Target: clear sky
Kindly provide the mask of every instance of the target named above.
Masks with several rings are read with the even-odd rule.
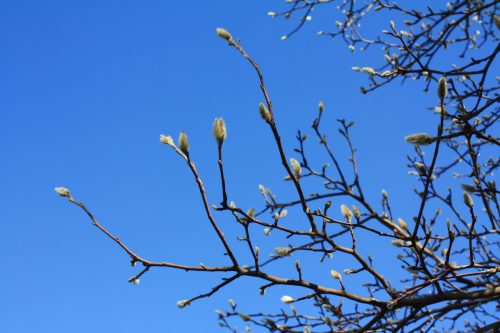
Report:
[[[377,202],[383,188],[400,201],[394,207],[396,215],[409,220],[417,202],[411,190],[415,180],[406,174],[406,156],[412,149],[402,138],[412,132],[433,131],[432,113],[426,108],[436,102],[434,94],[426,95],[418,83],[396,84],[366,96],[359,93],[359,87],[367,82],[365,75],[351,71],[351,67],[381,64],[383,52],[351,53],[344,44],[316,36],[317,31],[331,26],[331,17],[319,14],[295,37],[283,43],[279,38],[293,26],[266,16],[268,11],[279,9],[283,1],[140,1],[42,1],[0,1],[0,224],[0,249],[2,256],[0,295],[0,331],[12,333],[51,332],[217,332],[215,309],[226,307],[228,298],[234,298],[244,309],[279,308],[282,290],[271,291],[264,299],[258,295],[257,283],[245,279],[181,311],[175,302],[209,290],[218,276],[157,269],[151,270],[136,287],[126,281],[137,272],[120,249],[93,228],[82,212],[53,193],[54,186],[68,186],[76,198],[86,203],[99,220],[138,253],[146,258],[190,264],[225,264],[223,250],[204,215],[195,184],[184,163],[157,139],[160,133],[176,135],[183,128],[190,138],[192,157],[198,167],[212,203],[220,202],[215,143],[210,132],[213,118],[223,116],[229,130],[224,152],[230,199],[245,207],[262,207],[258,184],[269,186],[283,199],[293,199],[290,184],[281,182],[284,174],[268,129],[258,115],[257,104],[262,101],[256,76],[246,62],[214,34],[219,25],[231,31],[260,65],[265,75],[288,156],[292,156],[297,128],[311,134],[310,126],[320,99],[326,103],[325,126],[345,164],[347,151],[335,128],[335,119],[345,117],[357,122],[352,134],[359,149],[360,169],[369,196]],[[234,244],[241,231],[231,218],[218,214],[219,223]],[[327,160],[312,139],[307,147],[318,164]],[[270,254],[274,245],[267,239],[258,244]],[[374,252],[385,253],[379,243],[366,243]],[[381,262],[381,269],[392,270]]]

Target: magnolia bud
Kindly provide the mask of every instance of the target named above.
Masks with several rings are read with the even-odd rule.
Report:
[[[437,92],[441,102],[442,103],[448,92],[447,86],[447,82],[445,77],[441,77],[438,82],[438,88]]]
[[[223,119],[224,118],[217,118],[214,120],[213,127],[213,133],[216,140],[219,146],[225,141],[227,134],[225,123]]]
[[[311,333],[310,328],[307,326],[305,326],[303,330],[303,333]]]
[[[232,37],[231,35],[226,29],[222,28],[216,28],[216,34],[220,37],[224,39],[230,43],[230,45],[232,41]]]
[[[407,223],[403,220],[404,219],[398,218],[398,222],[400,226],[404,229],[408,230],[408,227]]]
[[[56,187],[54,189],[58,195],[62,196],[63,197],[69,197],[71,195],[70,190],[64,187]]]
[[[275,247],[275,252],[280,256],[284,257],[289,255],[291,251],[291,249],[287,247],[277,247],[276,249]]]
[[[166,136],[163,134],[161,134],[160,137],[160,142],[164,144],[171,145],[169,146],[174,146],[174,144],[173,140],[171,136]]]
[[[419,175],[424,176],[426,175],[426,169],[424,164],[419,162],[414,162],[414,165],[417,170],[419,174]]]
[[[464,203],[470,208],[472,208],[474,203],[473,204],[473,199],[471,197],[468,193],[464,191],[463,193]]]
[[[475,186],[470,185],[466,184],[461,184],[461,187],[462,189],[470,194],[474,193],[476,190]]]
[[[341,212],[342,216],[343,216],[349,220],[352,218],[352,212],[350,208],[344,204],[342,204],[340,208],[341,208]]]
[[[269,110],[267,108],[263,103],[260,103],[259,106],[259,111],[262,118],[263,119],[267,122],[270,123],[271,121],[271,114]]]
[[[394,246],[399,247],[404,247],[405,245],[404,241],[397,239],[396,240],[392,240],[391,242]]]
[[[284,303],[290,303],[294,302],[294,300],[291,296],[285,295],[281,297],[281,301]]]
[[[435,140],[436,139],[430,136],[426,133],[416,133],[407,136],[404,138],[406,142],[416,145],[428,145],[434,142]]]
[[[242,320],[246,321],[250,321],[251,319],[247,314],[241,313],[239,315]]]
[[[500,31],[500,16],[496,15],[494,15],[494,21],[496,26]]]
[[[294,158],[290,158],[290,162],[292,166],[294,172],[297,177],[300,177],[302,171],[301,168],[300,163]]]
[[[190,301],[189,303],[189,300],[180,300],[182,301],[178,301],[176,304],[178,307],[182,309],[183,308],[188,305],[189,305]]]
[[[178,145],[181,151],[186,155],[190,154],[189,153],[189,144],[187,136],[184,131],[181,131],[178,140]]]
[[[318,106],[319,112],[323,112],[324,108],[324,103],[321,101],[320,101]]]
[[[341,274],[337,271],[332,269],[330,272],[330,275],[335,279],[339,279],[340,281],[341,277]]]

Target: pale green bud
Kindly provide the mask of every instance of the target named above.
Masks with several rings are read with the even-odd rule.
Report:
[[[500,16],[496,15],[494,15],[494,21],[496,26],[500,31]]]
[[[472,208],[474,204],[473,201],[473,200],[470,195],[466,192],[464,190],[463,194],[464,202],[469,208]]]
[[[311,333],[310,328],[307,326],[305,326],[303,330],[303,333]]]
[[[226,29],[222,28],[216,28],[216,34],[220,37],[227,41],[231,44],[232,40],[233,40],[231,35]]]
[[[437,92],[441,102],[443,102],[443,101],[446,96],[448,92],[447,83],[447,81],[445,77],[441,77],[438,82],[438,88]]]
[[[269,110],[267,108],[263,103],[260,103],[259,106],[259,111],[262,118],[263,119],[267,122],[270,123],[271,121],[271,114]]]
[[[290,158],[290,162],[295,175],[298,177],[300,177],[302,170],[299,162],[294,158]]]
[[[178,145],[181,151],[186,155],[188,155],[189,151],[189,142],[187,136],[184,131],[181,131],[179,135],[178,141]]]
[[[407,136],[404,138],[406,142],[416,145],[428,145],[434,142],[435,140],[436,139],[430,136],[426,133],[416,133]]]
[[[371,76],[375,75],[376,73],[376,72],[373,68],[369,67],[363,67],[361,70],[366,73],[370,75]]]
[[[347,205],[343,204],[342,203],[341,208],[340,206],[342,216],[343,216],[349,220],[352,218],[352,212],[350,208]]]
[[[359,209],[356,205],[353,205],[353,211],[354,215],[358,220],[361,216],[361,213]]]
[[[461,184],[461,187],[462,189],[470,194],[474,193],[476,190],[475,186],[470,185],[466,184]]]
[[[64,187],[56,187],[54,189],[58,195],[62,196],[63,197],[67,197],[71,196],[70,190]]]
[[[222,145],[222,144],[225,140],[227,136],[227,133],[225,123],[223,119],[224,118],[217,118],[214,120],[213,127],[213,133],[218,145]]]
[[[169,134],[169,136],[164,136],[166,135],[162,134],[160,136],[160,142],[164,144],[171,145],[169,146],[174,146],[174,143],[172,138]]]

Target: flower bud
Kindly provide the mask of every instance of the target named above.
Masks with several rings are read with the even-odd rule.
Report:
[[[464,203],[470,208],[472,208],[474,204],[473,201],[473,200],[469,194],[465,191],[463,193]]]
[[[221,146],[224,141],[225,141],[227,134],[225,123],[223,119],[224,118],[217,118],[214,120],[213,127],[213,133],[216,140],[219,146]]]
[[[171,145],[169,146],[174,146],[174,143],[172,138],[169,134],[169,136],[164,136],[166,135],[162,134],[160,136],[160,142],[164,144]]]
[[[416,133],[407,136],[404,138],[406,142],[416,145],[428,145],[434,142],[435,140],[436,139],[430,136],[426,133]]]
[[[284,257],[289,255],[291,251],[291,249],[287,247],[277,247],[276,249],[275,247],[275,252],[280,256]]]
[[[292,166],[294,174],[298,177],[300,177],[302,171],[301,168],[300,163],[294,158],[290,158],[290,162]]]
[[[369,67],[363,67],[361,70],[366,73],[370,75],[371,76],[375,75],[376,73],[376,72],[373,68]]]
[[[441,77],[438,82],[438,88],[437,92],[441,102],[442,103],[448,92],[447,85],[447,81],[445,77]]]
[[[461,187],[462,189],[470,194],[474,193],[476,190],[475,186],[470,185],[466,184],[461,184]]]
[[[244,313],[240,313],[239,315],[242,320],[245,321],[250,321],[251,319],[248,315]]]
[[[337,271],[332,269],[330,272],[330,275],[335,279],[336,279],[340,280],[341,278],[341,274]]]
[[[230,43],[230,45],[232,41],[232,37],[231,35],[226,29],[222,28],[216,28],[216,34],[220,37],[224,39]]]
[[[63,197],[69,197],[71,195],[70,190],[64,187],[56,187],[54,189],[58,195],[62,196]]]
[[[343,216],[349,220],[351,220],[352,216],[352,212],[350,208],[344,204],[342,204],[340,208],[341,208],[341,212],[342,216]]]
[[[190,154],[189,153],[189,142],[187,136],[184,131],[181,131],[178,140],[178,145],[181,151],[186,155]]]
[[[260,103],[259,106],[259,111],[262,118],[263,119],[267,122],[270,123],[271,121],[271,114],[269,110],[267,108],[263,103]]]
[[[175,304],[181,309],[190,304],[189,300],[180,300],[182,301],[179,301]]]
[[[406,230],[409,230],[408,227],[407,223],[402,219],[400,218],[398,218],[398,222],[401,227]]]
[[[291,296],[285,295],[281,297],[281,301],[284,303],[290,303],[294,302],[294,300]]]
[[[405,245],[404,241],[397,239],[396,240],[392,240],[391,242],[394,246],[399,247],[404,247]]]
[[[494,21],[496,26],[500,31],[500,16],[496,15],[494,15]]]
[[[419,174],[419,175],[424,176],[426,175],[426,169],[424,164],[419,162],[414,162],[414,165],[417,170]]]
[[[318,106],[319,112],[323,112],[324,108],[324,103],[321,101],[320,101]]]

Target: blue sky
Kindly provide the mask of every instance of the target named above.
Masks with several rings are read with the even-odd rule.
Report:
[[[243,207],[261,206],[258,184],[269,186],[283,199],[293,199],[290,184],[281,182],[284,175],[269,130],[258,116],[257,104],[262,101],[256,76],[246,62],[214,34],[219,25],[231,31],[261,66],[266,79],[288,155],[293,156],[295,130],[301,128],[308,133],[320,99],[327,105],[324,126],[346,164],[347,151],[335,128],[335,118],[348,118],[357,122],[352,132],[359,151],[360,169],[369,196],[378,201],[382,188],[395,198],[409,198],[396,203],[395,214],[409,220],[412,215],[403,212],[418,205],[411,191],[415,180],[406,174],[406,155],[413,149],[402,140],[406,134],[433,130],[434,123],[427,107],[436,102],[434,94],[426,95],[418,83],[396,84],[369,95],[361,95],[358,88],[366,83],[364,74],[354,73],[350,67],[381,64],[383,53],[350,53],[345,45],[315,36],[317,31],[328,26],[330,18],[321,14],[292,39],[282,43],[280,36],[292,29],[289,24],[269,18],[266,13],[283,5],[281,1],[62,1],[2,1],[0,2],[0,139],[1,219],[0,250],[3,254],[0,308],[0,330],[6,332],[184,332],[217,331],[215,309],[224,308],[231,297],[249,311],[261,305],[278,310],[283,289],[270,292],[263,302],[255,282],[245,279],[181,311],[175,302],[206,291],[218,280],[216,276],[157,269],[150,271],[136,287],[126,281],[137,272],[124,253],[90,225],[83,213],[54,194],[54,186],[70,187],[76,198],[86,203],[102,223],[145,258],[191,264],[224,264],[223,250],[204,216],[195,184],[184,163],[157,140],[160,133],[176,135],[184,129],[190,138],[192,157],[198,167],[212,203],[220,202],[215,143],[210,132],[213,118],[223,116],[229,132],[224,151],[230,198]],[[238,227],[228,216],[215,215],[237,248]],[[327,159],[312,140],[307,147],[320,166]],[[370,251],[384,253],[383,247],[375,242],[365,244]],[[272,252],[272,241],[262,240],[262,247]]]

